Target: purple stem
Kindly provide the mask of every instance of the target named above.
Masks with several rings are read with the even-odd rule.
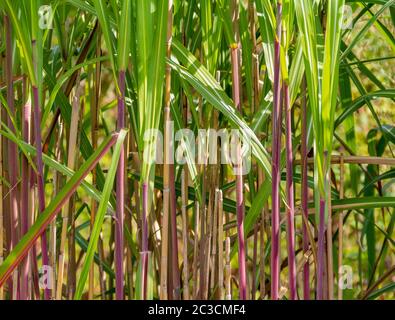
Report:
[[[124,296],[123,281],[123,268],[124,246],[123,232],[124,222],[124,179],[125,164],[124,147],[122,144],[120,155],[119,163],[116,176],[116,211],[115,232],[115,254],[116,288],[115,288],[117,300],[123,300]],[[120,131],[125,125],[125,71],[121,70],[119,73],[119,85],[120,93],[118,97],[118,113],[117,130]]]
[[[319,226],[318,235],[318,256],[317,279],[317,300],[323,300],[324,287],[325,257],[325,200],[320,198]]]
[[[10,250],[17,244],[19,237],[19,223],[18,218],[19,214],[18,201],[18,156],[16,144],[8,140],[8,164],[10,168],[9,177],[10,185],[11,185],[9,193],[10,207],[10,242],[9,246]],[[15,117],[14,100],[14,91],[12,75],[12,67],[13,63],[12,58],[12,31],[8,16],[4,16],[4,23],[6,31],[6,63],[5,70],[7,85],[7,101],[11,114]],[[17,294],[16,299],[19,299],[19,281],[13,284],[13,280],[10,280],[9,290],[12,294],[14,290],[14,286],[17,286]],[[15,133],[15,129],[9,116],[7,120],[8,127]]]
[[[38,270],[37,259],[37,252],[36,245],[34,245],[31,250],[31,254],[32,272],[31,270],[32,283],[34,290],[35,301],[40,299],[40,292],[38,274],[39,274]],[[35,184],[35,179],[36,177],[32,168],[30,166],[29,171],[29,177],[30,175],[29,182],[30,186],[29,192],[30,194],[34,194]],[[31,204],[32,208],[30,208],[30,214],[28,224],[28,230],[31,227],[34,220],[34,203]],[[32,135],[32,131],[31,133],[30,140],[31,142]]]
[[[290,300],[297,300],[296,279],[295,244],[295,221],[294,223],[295,216],[294,193],[293,168],[293,153],[292,142],[291,111],[289,97],[289,89],[287,84],[284,84],[283,88],[284,96],[284,106],[286,122],[286,167],[287,175],[286,177],[288,206],[287,211],[287,223],[288,245],[288,260],[289,278]]]
[[[281,144],[281,125],[282,121],[281,108],[281,93],[280,70],[280,52],[282,6],[279,1],[277,4],[277,21],[276,34],[277,34],[274,45],[274,67],[273,102],[272,134],[273,138],[272,151],[272,231],[271,262],[271,290],[272,300],[278,300],[279,296],[280,256],[280,199],[279,192],[281,177],[280,166]]]
[[[21,199],[21,235],[23,235],[28,231],[29,225],[29,185],[30,181],[29,176],[30,171],[27,158],[22,155]],[[26,103],[23,108],[22,119],[22,132],[24,141],[30,144],[30,127],[31,111],[31,107],[30,103]],[[30,266],[30,259],[29,255],[27,255],[22,265],[21,280],[21,299],[24,300],[28,299],[28,277]],[[23,87],[25,96],[26,85],[24,80]]]
[[[304,217],[302,226],[303,240],[303,253],[306,253],[309,249],[309,240],[308,236],[306,223],[304,223],[308,221],[308,171],[307,160],[308,156],[307,145],[307,109],[306,96],[303,101],[302,112],[302,143],[301,147],[302,167],[302,182],[301,199],[302,213]],[[309,262],[307,261],[303,267],[303,296],[304,300],[310,300],[310,273]]]
[[[10,184],[9,198],[10,202],[10,216],[11,226],[10,231],[11,235],[10,248],[11,250],[17,243],[19,238],[18,207],[18,189],[17,185],[18,181],[18,157],[16,144],[14,142],[8,141],[8,164],[10,168],[9,176]],[[5,70],[7,85],[7,103],[12,115],[15,115],[14,102],[14,91],[12,75],[12,67],[13,63],[12,58],[12,31],[8,16],[4,16],[4,21],[6,32],[6,61]],[[10,117],[7,117],[7,125],[15,134],[15,129]]]
[[[244,230],[244,209],[243,186],[242,163],[240,145],[237,145],[237,161],[240,162],[235,165],[236,169],[236,202],[237,222],[238,244],[239,275],[239,298],[244,301],[247,297],[247,288],[246,265],[246,260]],[[231,57],[232,67],[233,99],[236,109],[241,112],[240,95],[239,65],[239,58],[238,53],[239,51],[238,44],[231,45]]]
[[[39,212],[43,212],[45,209],[45,195],[43,175],[42,145],[41,132],[40,121],[41,123],[41,111],[39,105],[39,99],[38,88],[32,85],[34,108],[34,123],[35,137],[37,156],[36,154],[37,170],[37,174],[36,178],[37,180],[38,194]],[[41,242],[42,260],[43,266],[49,266],[49,260],[47,248],[47,242],[45,229],[41,236]],[[44,292],[44,299],[46,300],[50,299],[50,289],[45,287]]]

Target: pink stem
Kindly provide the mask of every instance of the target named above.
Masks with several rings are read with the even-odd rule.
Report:
[[[304,221],[302,225],[303,241],[303,253],[306,253],[309,249],[309,242],[306,223],[308,220],[308,171],[307,160],[308,156],[307,145],[307,107],[306,98],[304,98],[302,109],[302,144],[301,148],[302,166],[302,182],[301,199],[302,213],[304,217],[303,219]],[[304,300],[310,300],[310,273],[309,262],[307,261],[303,267],[303,296]]]
[[[246,260],[244,230],[244,209],[243,186],[242,163],[240,145],[237,145],[237,161],[240,162],[235,165],[236,169],[236,201],[237,223],[238,242],[239,278],[239,296],[241,300],[245,300],[247,297],[247,288],[246,265]],[[232,45],[231,52],[232,71],[233,97],[236,109],[241,112],[240,95],[239,63],[239,58],[238,54],[239,50],[237,43],[236,45]]]
[[[35,135],[36,149],[37,175],[36,177],[37,181],[38,193],[39,213],[43,212],[45,209],[45,195],[43,173],[42,147],[41,130],[40,121],[41,123],[41,111],[39,105],[39,98],[38,89],[35,85],[32,88],[33,93],[34,111],[34,125]],[[45,229],[41,236],[41,242],[42,260],[43,266],[49,266],[49,260],[47,248],[47,243],[46,234]],[[46,300],[50,299],[50,289],[45,287],[44,292],[44,299]]]
[[[125,162],[124,151],[124,147],[122,144],[116,179],[116,212],[115,233],[115,251],[116,285],[116,300],[123,300],[124,296],[123,281],[124,275],[123,268],[124,246],[123,232],[124,222],[124,179]],[[119,84],[120,94],[118,98],[118,112],[117,131],[121,130],[125,125],[125,71],[120,70],[119,73]]]
[[[22,156],[22,168],[21,191],[21,235],[23,235],[28,231],[29,225],[29,174],[30,172],[27,158],[24,156]],[[26,103],[23,108],[22,119],[22,132],[24,141],[30,144],[30,127],[31,111],[31,107],[30,103]],[[21,299],[24,300],[28,299],[28,277],[30,266],[30,258],[28,254],[24,261],[22,266],[21,283]],[[26,84],[24,80],[23,87],[25,97]]]
[[[272,156],[272,235],[271,258],[271,294],[273,300],[278,300],[279,296],[280,256],[280,202],[279,191],[281,178],[280,165],[281,143],[281,125],[282,121],[281,108],[281,94],[280,71],[280,52],[282,5],[278,1],[277,8],[277,21],[276,34],[277,34],[274,45],[274,67],[273,102],[273,109],[272,124],[273,128],[272,133],[273,137]]]
[[[10,188],[9,194],[10,206],[10,219],[11,223],[10,234],[10,250],[17,244],[19,238],[18,205],[18,156],[16,144],[14,142],[8,141],[8,162],[10,170],[9,174]],[[12,115],[15,115],[14,102],[14,89],[12,75],[12,67],[13,63],[12,58],[12,30],[8,16],[4,16],[4,23],[6,31],[6,61],[5,70],[7,85],[7,104]],[[15,133],[15,129],[9,116],[7,120],[8,127]],[[15,282],[13,285],[17,285]]]
[[[284,106],[286,121],[286,168],[287,174],[286,178],[287,188],[287,198],[288,202],[287,215],[288,253],[289,284],[290,292],[290,300],[297,300],[296,281],[296,273],[295,250],[295,225],[294,218],[295,214],[294,197],[293,167],[293,156],[292,141],[291,112],[290,106],[288,85],[284,84],[283,88],[284,96]]]

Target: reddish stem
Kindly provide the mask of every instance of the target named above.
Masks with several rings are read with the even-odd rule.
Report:
[[[247,288],[246,265],[246,260],[244,230],[244,210],[243,187],[242,162],[241,155],[241,147],[238,143],[237,150],[237,155],[236,155],[238,163],[235,164],[236,170],[236,201],[237,223],[238,242],[239,276],[239,296],[241,300],[245,300],[247,297]],[[233,99],[236,109],[241,112],[240,95],[239,63],[239,48],[237,44],[233,44],[231,48],[232,79],[233,87],[232,86],[233,95]]]
[[[281,144],[281,125],[282,121],[281,108],[280,57],[281,28],[282,6],[280,2],[277,3],[277,18],[276,37],[274,45],[274,73],[273,96],[272,137],[273,135],[272,152],[272,235],[271,258],[271,294],[273,300],[278,300],[279,296],[280,257],[280,201],[279,192],[281,177],[280,166]]]
[[[307,143],[307,105],[306,96],[303,100],[302,113],[302,143],[301,147],[302,169],[302,179],[301,202],[303,218],[302,230],[303,236],[303,253],[305,254],[309,249],[309,241],[307,228],[306,224],[308,220],[308,169],[307,162],[308,158]],[[303,267],[303,296],[304,300],[310,300],[310,272],[309,263],[307,260]]]
[[[35,139],[36,147],[37,155],[36,153],[37,171],[36,179],[37,181],[38,194],[39,212],[42,213],[45,209],[45,195],[43,173],[42,147],[41,132],[41,111],[39,105],[39,98],[38,89],[36,86],[32,86],[33,95],[34,113],[34,121]],[[49,266],[49,260],[47,248],[47,242],[45,229],[41,236],[41,240],[42,262],[43,266]],[[50,299],[50,289],[45,287],[44,292],[44,299],[46,300]]]
[[[23,235],[28,231],[29,225],[29,177],[30,169],[29,171],[28,161],[26,157],[22,156],[21,198],[21,235]],[[30,129],[31,111],[31,107],[30,103],[26,103],[23,107],[22,120],[22,133],[24,141],[30,144]],[[24,300],[28,299],[28,277],[30,266],[30,259],[29,254],[25,259],[22,265],[21,276],[21,294],[20,298]],[[24,97],[26,96],[26,84],[24,79],[23,85]]]
[[[19,225],[18,218],[19,214],[18,210],[18,158],[17,147],[15,143],[11,141],[8,141],[8,162],[10,170],[9,175],[10,189],[9,193],[10,207],[10,219],[11,223],[10,234],[11,238],[10,245],[10,250],[17,244],[19,237]],[[7,85],[7,103],[11,114],[15,117],[14,100],[14,89],[12,75],[12,67],[13,63],[12,58],[12,30],[8,16],[4,16],[4,23],[6,32],[6,59],[5,70]],[[7,120],[7,124],[11,131],[15,133],[15,129],[10,117],[8,115]]]
[[[116,282],[116,286],[115,288],[117,300],[123,300],[124,293],[123,284],[124,273],[123,268],[124,246],[123,232],[124,222],[124,179],[125,164],[124,147],[122,144],[116,178],[116,210],[115,233],[115,260]],[[120,92],[118,98],[118,116],[117,127],[118,133],[125,125],[125,71],[121,70],[119,73],[119,88]]]
[[[287,224],[288,246],[288,260],[289,278],[290,300],[297,300],[296,281],[296,273],[295,250],[295,221],[294,223],[295,216],[294,193],[293,168],[293,158],[291,116],[291,110],[290,106],[288,85],[284,84],[283,88],[284,98],[284,107],[286,122],[286,167],[287,175],[286,177],[288,206],[287,211]]]

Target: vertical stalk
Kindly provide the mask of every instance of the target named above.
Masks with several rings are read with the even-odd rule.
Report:
[[[91,109],[92,144],[92,148],[95,150],[97,147],[98,136],[99,126],[99,102],[100,96],[101,74],[101,62],[97,62],[95,66],[95,71],[93,81],[93,94],[92,92],[93,101]],[[88,298],[91,299],[93,298],[94,284],[94,264],[92,264],[89,275],[89,283]],[[101,57],[101,31],[99,26],[97,30],[96,49],[96,57]],[[96,200],[92,199],[91,206],[91,231],[94,224],[94,220],[96,215],[97,205]],[[97,168],[92,169],[92,185],[96,188],[97,178]],[[103,276],[102,267],[99,268],[100,280]],[[99,255],[102,261],[103,257],[101,255],[99,249]],[[98,241],[101,242],[101,239]]]
[[[19,223],[18,219],[19,215],[18,200],[18,189],[17,185],[18,181],[18,161],[17,148],[14,142],[8,141],[8,155],[9,177],[10,186],[9,191],[9,207],[11,227],[10,228],[10,250],[15,246],[19,238]],[[12,115],[15,115],[14,102],[14,89],[12,75],[12,68],[13,64],[12,55],[12,30],[9,17],[5,15],[4,19],[6,47],[6,53],[5,70],[7,89],[7,104]],[[11,120],[10,117],[7,117],[7,126],[15,133],[15,129]],[[14,272],[13,279],[13,289],[17,289],[17,271]]]
[[[199,224],[200,226],[199,216],[200,210],[198,201],[196,201],[195,204],[195,210],[194,231],[194,249],[193,256],[192,277],[193,281],[192,285],[192,289],[193,299],[197,299],[198,295],[198,287],[199,289],[198,280],[198,271],[199,249]]]
[[[115,233],[115,260],[116,282],[116,300],[123,300],[124,296],[123,282],[124,274],[123,268],[124,248],[124,238],[123,234],[124,220],[125,194],[124,195],[125,171],[125,158],[124,145],[122,145],[116,178],[116,210]],[[125,127],[125,70],[119,70],[119,86],[118,107],[117,130],[119,131]]]
[[[326,233],[327,239],[327,274],[327,280],[328,296],[328,300],[332,300],[334,299],[334,295],[333,290],[334,292],[333,277],[333,254],[332,231],[332,212],[331,199],[330,184],[329,182],[328,198],[327,196],[328,206],[328,212],[327,231],[327,235]],[[329,175],[330,174],[330,170],[329,168],[328,175]],[[330,177],[328,176],[328,181],[330,181]]]
[[[173,298],[176,300],[180,299],[180,275],[178,257],[178,248],[177,233],[176,210],[177,210],[176,205],[175,177],[174,168],[174,164],[169,164],[169,180],[170,202],[170,212],[171,214],[170,219],[171,229],[170,227],[171,236],[172,260],[171,264],[172,268]]]
[[[318,240],[318,263],[317,270],[317,300],[323,300],[324,296],[324,275],[325,261],[324,263],[325,257],[325,204],[326,206],[325,199],[320,198],[320,203],[319,221]]]
[[[286,125],[286,168],[287,174],[286,178],[287,190],[287,197],[288,205],[286,210],[287,212],[287,225],[288,247],[288,260],[289,280],[290,300],[297,300],[296,283],[296,273],[295,250],[295,214],[294,193],[293,170],[293,159],[292,136],[292,119],[288,85],[284,82],[283,89],[284,106]]]
[[[148,269],[148,228],[147,224],[148,214],[148,183],[144,182],[142,185],[142,250],[141,254],[142,262],[142,299],[145,300],[147,296],[147,291]]]
[[[170,196],[169,179],[170,181],[170,159],[171,145],[169,145],[169,139],[171,138],[170,131],[170,103],[171,81],[171,67],[166,63],[165,78],[165,86],[164,99],[165,103],[164,114],[164,152],[165,156],[163,168],[163,214],[161,238],[161,257],[160,280],[160,299],[164,300],[168,299],[168,288],[167,284],[168,278],[168,256],[169,246],[168,242],[169,230],[169,218]],[[166,57],[169,59],[171,55],[172,24],[172,0],[169,0],[168,5],[167,37],[166,48]]]
[[[218,197],[217,195],[218,203],[218,282],[217,299],[222,300],[223,300],[224,293],[223,295],[224,288],[224,253],[223,246],[224,242],[223,225],[223,197],[222,190],[217,189]]]
[[[33,117],[34,127],[34,136],[36,147],[37,153],[36,157],[37,167],[37,173],[36,177],[38,194],[38,206],[39,212],[43,212],[45,208],[44,172],[43,166],[42,153],[41,121],[41,112],[39,98],[39,94],[38,87],[32,84],[34,119]],[[49,265],[46,233],[45,229],[41,236],[41,240],[42,262],[45,267]],[[32,56],[33,64],[36,73],[41,72],[41,70],[37,70],[37,47],[36,40],[32,38]],[[45,287],[44,292],[44,299],[47,300],[50,298],[50,289]]]
[[[303,253],[306,254],[309,249],[308,225],[304,221],[308,222],[308,167],[307,163],[308,159],[307,140],[307,114],[306,81],[304,78],[303,83],[303,91],[304,95],[302,103],[302,133],[301,137],[302,141],[301,146],[302,173],[301,194],[301,203],[303,219],[302,229],[303,237]],[[310,300],[310,273],[309,262],[308,258],[303,267],[303,296],[304,300]]]
[[[187,173],[184,168],[182,171],[182,184],[181,188],[182,196],[182,225],[183,247],[183,282],[184,280],[183,287],[183,300],[189,300],[189,276],[188,253],[188,229],[187,204],[188,194],[187,196],[188,190],[187,180],[186,177]]]
[[[29,201],[29,229],[33,225],[35,218],[36,206],[36,201],[37,191],[35,187],[35,174],[32,168],[30,168],[30,180],[29,182],[30,186],[29,193],[30,194]],[[31,254],[31,259],[32,267],[30,277],[31,277],[34,294],[36,300],[40,300],[40,292],[38,275],[37,252],[37,244],[32,247]],[[33,136],[32,131],[30,139],[32,140]],[[32,119],[33,121],[33,116]]]
[[[53,266],[56,266],[57,252],[56,254],[57,246],[57,222],[55,218],[50,225],[50,233],[49,258]],[[63,124],[62,119],[58,119],[59,127],[56,133],[56,141],[54,154],[57,161],[61,162],[64,155],[62,154],[63,132]],[[54,174],[53,184],[54,188],[54,196],[58,193],[61,188],[63,179],[62,175],[59,172],[55,171]],[[55,269],[54,267],[53,278],[53,283],[56,284]],[[56,292],[52,292],[51,298],[56,298]]]
[[[267,204],[265,204],[265,206],[261,211],[261,221],[259,234],[260,236],[260,263],[259,261],[260,269],[260,299],[264,300],[266,293],[266,279],[265,268],[266,264],[264,240],[265,228],[265,218],[267,210],[266,211]]]
[[[76,256],[76,245],[75,241],[76,237],[76,216],[74,215],[75,209],[75,197],[74,195],[70,197],[69,203],[68,214],[68,219],[70,222],[70,230],[68,233],[68,266],[69,264],[68,273],[67,283],[68,289],[68,298],[69,300],[73,298],[75,294],[77,281],[77,271],[81,255],[81,252],[78,258]],[[84,119],[84,100],[80,100],[81,91],[83,92],[84,88],[84,84],[80,85],[80,80],[77,76],[76,87],[76,95],[74,98],[74,102],[78,107],[75,107],[76,111],[79,109],[79,117],[77,113],[78,119]],[[74,165],[77,170],[78,162],[78,153],[80,141],[79,136],[81,135],[77,135],[75,144]],[[81,127],[82,121],[76,120],[76,131],[79,132],[81,131]]]
[[[266,219],[266,215],[268,211],[268,202],[266,202],[261,210],[260,222],[259,239],[260,245],[259,250],[260,248],[259,270],[260,292],[260,299],[264,300],[266,293],[266,278],[265,269],[266,265],[265,248],[265,237]],[[260,187],[264,181],[265,177],[265,173],[263,172],[262,168],[258,167],[258,186]]]
[[[231,274],[230,255],[230,238],[226,236],[225,243],[225,290],[225,298],[226,300],[230,300],[232,299],[231,292]]]
[[[252,112],[256,112],[258,108],[259,104],[259,57],[256,40],[255,14],[255,4],[253,0],[249,0],[249,14],[250,34],[252,42],[252,65],[253,87],[252,93],[253,95],[252,100],[253,104],[252,108]]]
[[[339,240],[338,247],[338,300],[342,300],[343,298],[343,290],[341,286],[340,278],[341,270],[343,263],[343,211],[339,211],[338,230],[338,242]],[[340,183],[339,198],[342,199],[344,198],[344,159],[343,154],[341,154],[340,159]]]
[[[22,159],[21,189],[21,235],[24,235],[28,231],[29,219],[29,168],[27,159],[23,154]],[[31,111],[31,107],[30,102],[26,102],[23,106],[22,119],[22,135],[24,141],[30,144],[30,129]],[[22,264],[22,267],[20,289],[21,294],[20,298],[24,300],[28,299],[28,277],[30,266],[29,259],[29,255],[27,255]],[[27,91],[26,80],[24,77],[23,84],[23,101],[25,101],[25,97],[27,97]]]
[[[204,261],[203,273],[204,277],[203,276],[202,292],[201,296],[203,300],[207,300],[209,296],[209,284],[210,266],[211,244],[212,232],[211,225],[212,227],[211,219],[211,215],[212,215],[211,211],[206,208],[207,224],[207,233],[205,234],[204,249],[203,261]]]
[[[200,231],[199,254],[199,296],[201,300],[203,295],[204,290],[205,276],[205,257],[204,259],[206,244],[206,218],[207,214],[206,195],[206,185],[205,168],[203,164],[200,166],[200,170],[202,177],[202,204],[200,207]]]
[[[272,229],[271,268],[271,292],[273,300],[278,300],[279,296],[280,260],[280,197],[279,193],[281,178],[280,166],[281,146],[281,98],[280,59],[281,28],[282,10],[282,5],[281,1],[277,1],[277,14],[276,19],[277,23],[276,28],[276,36],[274,46],[274,74],[273,95],[272,138],[273,142],[272,143]]]
[[[256,289],[257,291],[256,284],[257,259],[258,243],[258,236],[259,224],[256,224],[254,227],[253,246],[253,253],[252,266],[251,285],[251,300],[255,300],[256,298]]]
[[[239,296],[241,300],[246,300],[247,295],[246,263],[244,229],[244,210],[243,187],[242,162],[241,153],[241,147],[238,142],[237,149],[237,159],[238,163],[235,165],[236,173],[236,200],[237,222],[239,265]],[[239,45],[236,43],[231,45],[232,82],[232,87],[233,99],[236,109],[241,112],[240,94],[239,65]]]
[[[210,286],[211,294],[215,296],[216,296],[216,294],[218,283],[218,275],[216,265],[217,267],[218,255],[217,247],[218,243],[218,222],[219,206],[219,202],[218,198],[219,194],[219,189],[216,188],[214,192],[214,215],[212,221],[213,221],[212,228],[213,229],[212,236],[211,263],[211,271]]]

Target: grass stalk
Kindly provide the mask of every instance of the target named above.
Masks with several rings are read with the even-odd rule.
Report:
[[[194,232],[194,249],[193,253],[192,274],[192,289],[193,299],[197,299],[198,297],[198,291],[199,287],[198,280],[199,279],[198,274],[199,251],[199,242],[200,232],[199,228],[200,224],[199,214],[200,214],[199,202],[197,200],[195,203],[195,207]]]
[[[264,300],[266,293],[266,278],[265,269],[266,265],[265,248],[265,236],[264,238],[265,230],[265,217],[267,210],[267,205],[266,203],[264,207],[261,211],[261,221],[259,233],[260,248],[260,252],[259,271],[260,275],[259,279],[260,283],[260,299]]]
[[[57,222],[55,218],[50,225],[50,239],[49,258],[51,262],[51,265],[56,266],[57,264]],[[60,162],[63,156],[62,148],[61,143],[63,140],[63,132],[64,128],[63,123],[60,118],[60,120],[58,120],[59,124],[58,130],[55,132],[58,139],[57,140],[55,148],[55,156],[58,162]],[[61,186],[63,183],[63,178],[59,172],[54,172],[54,179],[53,183],[54,187],[54,196],[60,191]],[[56,271],[54,267],[53,278],[53,283],[56,285],[57,282]],[[56,299],[56,290],[53,290],[51,297],[51,299]]]
[[[123,284],[124,276],[123,264],[124,256],[124,220],[125,198],[125,155],[124,146],[122,146],[120,156],[116,178],[116,210],[115,233],[115,253],[116,287],[115,285],[116,293],[116,300],[124,300],[124,288]],[[120,92],[119,91],[118,102],[117,127],[118,132],[125,127],[125,70],[120,70],[119,73],[118,83]]]
[[[99,127],[99,102],[100,96],[101,74],[101,63],[102,62],[98,61],[95,66],[95,70],[93,78],[92,93],[91,121],[92,131],[91,135],[92,141],[92,148],[95,149],[97,148],[98,137]],[[92,265],[89,276],[89,285],[88,296],[91,300],[93,298],[94,288],[94,263]],[[96,36],[97,36],[96,45],[96,56],[99,57],[101,56],[101,32],[99,27]],[[95,216],[96,214],[97,204],[96,200],[92,199],[91,204],[91,228],[93,228]],[[97,168],[94,168],[92,172],[92,184],[95,188],[97,185]],[[99,269],[100,279],[103,279],[103,274],[101,266]],[[104,258],[100,255],[101,260]],[[101,242],[101,239],[98,240]],[[104,295],[102,298],[104,299]]]
[[[214,209],[212,221],[212,237],[211,260],[211,268],[210,287],[211,295],[215,297],[218,285],[218,275],[217,271],[218,253],[218,224],[219,206],[220,204],[218,199],[219,195],[219,191],[217,188],[213,191],[214,195]],[[215,184],[213,182],[213,187]]]
[[[333,269],[333,248],[332,221],[332,207],[331,194],[329,191],[328,196],[328,208],[327,233],[326,237],[327,243],[327,276],[328,296],[328,300],[333,300],[334,298]]]
[[[257,223],[254,227],[253,244],[253,251],[251,279],[251,300],[255,300],[256,298],[256,289],[257,291],[256,284],[257,262],[258,254],[258,234],[259,226]]]
[[[166,65],[165,76],[165,86],[164,99],[165,103],[164,114],[164,151],[165,157],[163,167],[163,180],[164,184],[163,189],[163,213],[161,233],[161,253],[160,296],[161,300],[168,300],[168,287],[167,283],[168,279],[168,258],[169,246],[168,242],[169,232],[169,219],[170,197],[169,177],[170,171],[169,165],[170,163],[170,159],[171,145],[168,144],[170,136],[170,103],[171,81],[171,69],[169,65]],[[172,0],[170,0],[168,4],[167,38],[166,47],[166,57],[170,59],[171,53],[172,25]]]
[[[147,292],[148,270],[148,265],[149,261],[148,260],[149,256],[148,241],[149,234],[148,233],[148,227],[147,223],[149,211],[148,210],[148,189],[149,187],[147,182],[142,183],[142,243],[141,245],[142,249],[141,253],[142,265],[142,299],[145,300],[147,296]]]
[[[223,225],[224,221],[223,216],[223,197],[222,190],[217,189],[218,209],[218,279],[217,286],[218,284],[217,294],[216,298],[222,300],[224,297],[224,234]]]
[[[17,149],[15,143],[8,141],[8,152],[9,179],[10,184],[9,193],[9,198],[10,220],[11,224],[10,231],[10,250],[17,244],[19,237],[19,230],[20,226],[19,224],[18,189],[17,185],[18,181],[18,162]],[[4,22],[6,37],[6,51],[5,72],[7,87],[7,101],[8,107],[12,115],[15,116],[14,101],[14,86],[12,76],[12,68],[13,64],[12,53],[12,30],[9,18],[6,14],[4,17]],[[18,285],[16,281],[17,277],[17,271],[15,271],[13,278],[13,293]],[[7,121],[8,127],[15,132],[16,131],[9,115]],[[12,295],[15,299],[15,294]]]
[[[292,135],[292,117],[289,96],[289,90],[288,85],[284,83],[283,88],[284,107],[286,124],[286,167],[287,175],[286,179],[287,189],[287,227],[288,249],[288,263],[290,299],[295,300],[297,299],[296,278],[296,270],[295,247],[295,212],[294,193],[293,170],[293,158]]]
[[[324,300],[324,291],[325,259],[325,209],[326,203],[325,199],[320,199],[319,223],[318,234],[318,245],[317,278],[317,300]]]
[[[181,183],[182,182],[182,226],[183,248],[183,300],[189,300],[189,274],[188,253],[188,226],[187,203],[187,191],[188,193],[187,176],[186,178],[187,173],[184,168],[182,171]]]
[[[34,123],[34,135],[36,148],[37,152],[36,156],[37,168],[37,173],[36,178],[38,194],[38,208],[41,213],[45,210],[45,200],[44,177],[44,170],[42,156],[42,149],[41,126],[41,112],[39,102],[39,94],[37,86],[32,86],[33,97]],[[49,262],[47,246],[47,241],[46,232],[43,232],[41,236],[41,244],[42,262],[44,266],[48,266]],[[51,293],[49,288],[44,288],[44,296],[47,301],[50,297]],[[31,46],[35,47],[34,41]]]
[[[236,200],[237,222],[238,246],[239,272],[239,298],[243,300],[247,299],[246,253],[244,233],[244,210],[243,187],[243,183],[241,150],[241,146],[238,142],[236,154],[237,162],[239,162],[235,165],[236,181]],[[239,63],[239,45],[236,43],[231,45],[232,82],[232,91],[233,99],[236,109],[241,112],[240,96]]]
[[[231,278],[231,274],[230,255],[230,238],[226,236],[225,243],[225,299],[228,300],[232,300]]]
[[[29,175],[30,171],[29,169],[28,160],[26,156],[22,156],[21,173],[21,235],[25,235],[28,230],[29,224],[29,180],[30,182]],[[30,143],[31,115],[31,107],[30,100],[23,104],[22,121],[22,135],[25,142]],[[28,287],[28,277],[30,266],[29,255],[27,255],[22,265],[20,285],[20,297],[22,300],[26,300],[29,298]],[[26,81],[24,78],[23,85],[23,96],[25,102],[26,92]]]
[[[278,300],[279,296],[279,292],[280,270],[279,266],[280,258],[280,195],[279,193],[281,177],[280,166],[281,139],[281,126],[282,121],[281,112],[281,97],[280,60],[280,47],[282,31],[281,25],[282,13],[282,5],[281,1],[277,1],[277,14],[276,19],[277,23],[276,28],[276,36],[274,44],[274,72],[273,95],[272,129],[272,233],[271,237],[272,242],[271,253],[271,290],[272,300]]]
[[[171,251],[172,283],[173,288],[172,293],[172,297],[175,301],[180,299],[180,275],[178,257],[178,249],[177,230],[176,209],[177,211],[176,202],[175,181],[174,164],[169,164],[169,179],[170,201],[170,225],[171,245],[172,251]]]
[[[303,97],[302,106],[302,129],[301,140],[302,138],[301,147],[302,178],[301,189],[301,200],[302,214],[304,217],[304,221],[308,221],[308,168],[307,161],[308,157],[307,142],[307,100],[306,95]],[[310,271],[308,259],[303,266],[303,300],[310,300]],[[303,251],[305,255],[309,249],[308,225],[305,223],[302,224],[303,244]],[[306,89],[306,84],[304,79],[303,84],[303,88]]]
[[[343,298],[343,289],[341,285],[340,278],[341,271],[343,264],[343,237],[344,239],[343,232],[343,212],[342,210],[337,214],[339,214],[338,219],[338,300],[342,300]],[[340,163],[340,168],[339,191],[339,195],[340,199],[344,199],[344,163],[343,154],[341,154]]]
[[[391,236],[395,227],[394,158],[395,127],[388,119],[395,92],[385,74],[393,58],[387,49],[394,46],[391,37],[392,22],[385,14],[395,2],[374,1],[365,8],[363,1],[353,1],[353,6],[364,8],[355,15],[350,29],[344,30],[345,0],[317,1],[264,0],[196,1],[153,0],[143,1],[119,0],[57,1],[52,22],[41,16],[43,1],[2,1],[0,16],[0,166],[0,298],[14,300],[68,299],[109,300],[134,299],[172,300],[205,299],[317,300],[353,298],[362,299],[392,299],[394,286],[391,282]],[[340,268],[345,260],[353,269],[352,290],[341,291],[350,279],[348,270]],[[360,49],[373,37],[381,36],[375,52]],[[347,241],[346,234],[358,238],[360,243]],[[44,289],[43,285],[49,279],[56,286]],[[343,167],[350,163],[350,172]]]

